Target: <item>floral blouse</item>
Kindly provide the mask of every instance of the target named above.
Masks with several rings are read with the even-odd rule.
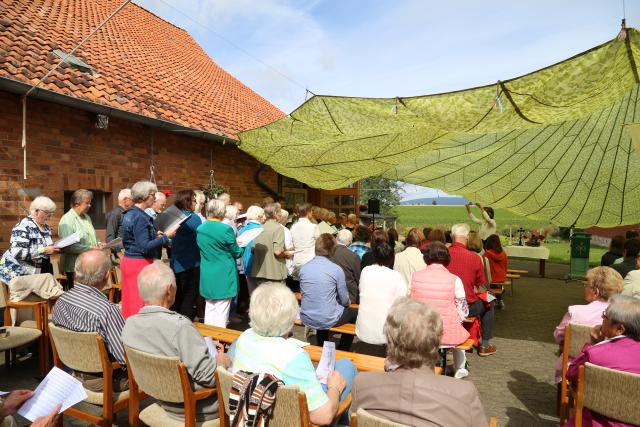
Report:
[[[30,215],[22,220],[13,228],[10,243],[10,248],[5,252],[0,260],[0,281],[4,282],[8,284],[14,277],[39,273],[43,262],[49,258],[49,254],[39,253],[38,249],[44,247],[53,245],[52,234],[49,226],[45,224],[44,229],[40,229]]]

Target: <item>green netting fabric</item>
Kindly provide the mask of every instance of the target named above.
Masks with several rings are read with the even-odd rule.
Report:
[[[626,38],[618,38],[557,64],[524,76],[492,85],[450,93],[404,98],[361,98],[314,96],[285,118],[263,127],[240,133],[241,149],[285,175],[318,188],[331,189],[342,187],[368,176],[381,175],[462,195],[474,200],[560,225],[584,227],[592,225],[609,226],[640,222],[640,161],[624,124],[640,121],[638,62],[640,58],[640,35],[636,29],[628,29]]]

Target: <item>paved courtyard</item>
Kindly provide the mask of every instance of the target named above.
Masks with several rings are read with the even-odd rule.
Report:
[[[487,416],[497,416],[499,426],[554,426],[559,423],[555,413],[556,388],[553,382],[553,370],[557,345],[553,342],[552,333],[568,305],[582,303],[583,288],[580,282],[566,282],[564,279],[568,272],[568,267],[563,265],[547,264],[547,278],[537,278],[537,263],[524,261],[513,261],[509,267],[529,270],[530,274],[516,281],[514,296],[510,296],[507,289],[505,300],[507,309],[496,311],[495,343],[499,351],[494,355],[483,359],[474,354],[468,355],[470,374],[467,380],[473,382],[480,392]],[[3,371],[0,377],[0,390],[11,390],[17,388],[34,388],[37,384],[37,368],[34,360],[27,360],[10,372]],[[120,426],[127,426],[126,413],[121,413],[115,423]],[[357,343],[353,345],[355,351],[363,352],[371,349]],[[64,425],[84,425],[65,416]],[[296,335],[301,338],[303,328],[297,328]]]

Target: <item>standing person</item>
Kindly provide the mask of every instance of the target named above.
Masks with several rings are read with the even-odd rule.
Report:
[[[293,275],[294,279],[298,279],[299,271],[301,267],[315,256],[315,243],[320,234],[318,226],[312,222],[312,206],[308,203],[303,203],[297,207],[298,221],[291,226],[291,233],[293,241],[294,251],[294,255],[293,259],[294,265],[294,271]]]
[[[360,291],[360,302],[356,324],[356,334],[360,340],[370,344],[386,344],[386,339],[383,328],[389,309],[398,297],[407,296],[408,292],[407,283],[399,272],[392,270],[395,254],[389,243],[382,242],[374,246],[372,252],[375,263],[364,268],[361,274],[359,287]]]
[[[194,211],[200,218],[202,223],[206,222],[206,218],[203,214],[206,203],[206,197],[203,191],[199,190],[194,190],[194,191],[196,195],[196,205],[194,209]]]
[[[401,253],[396,253],[393,269],[399,272],[407,283],[411,284],[411,277],[414,272],[424,269],[426,265],[420,248],[424,239],[422,232],[417,228],[413,228],[409,230],[405,239],[405,248]]]
[[[64,238],[69,236],[76,232],[80,233],[80,241],[63,249],[60,261],[60,269],[65,272],[67,279],[65,286],[65,290],[71,289],[74,283],[74,266],[78,255],[91,249],[99,247],[97,236],[91,220],[88,214],[90,209],[93,196],[91,191],[83,189],[75,190],[71,197],[71,208],[62,217],[58,225],[58,231],[59,237]]]
[[[200,252],[196,240],[198,228],[202,223],[198,215],[194,213],[196,202],[196,196],[194,190],[182,190],[177,193],[174,205],[190,218],[181,224],[171,242],[170,265],[175,274],[176,282],[176,294],[174,303],[171,309],[193,320],[196,314],[196,302],[200,280]]]
[[[470,219],[475,223],[480,224],[480,230],[478,231],[480,239],[484,241],[491,235],[496,233],[497,229],[497,225],[494,219],[494,212],[493,208],[489,207],[483,208],[480,203],[476,202],[476,206],[481,210],[482,214],[482,219],[476,218],[471,211],[471,204],[466,204],[465,206]]]
[[[107,243],[121,236],[121,226],[124,213],[130,208],[133,203],[131,191],[128,187],[124,189],[120,190],[118,197],[118,205],[113,208],[106,216],[106,235],[105,240]]]
[[[159,214],[163,212],[166,207],[166,195],[162,192],[156,190],[155,196],[155,200],[153,204],[145,209],[145,213],[155,220]]]
[[[258,287],[257,280],[252,274],[253,262],[253,252],[251,248],[253,244],[253,240],[248,243],[243,254],[243,268],[247,283],[248,297]],[[247,221],[245,226],[239,230],[239,234],[241,234],[252,229],[258,228],[262,228],[265,221],[264,211],[262,207],[255,205],[251,205],[247,211]]]
[[[492,303],[487,302],[485,287],[487,283],[481,259],[477,254],[467,249],[466,245],[469,238],[470,229],[468,224],[463,223],[453,225],[451,231],[453,242],[449,248],[451,260],[447,268],[453,274],[459,277],[463,283],[470,315],[480,317],[481,325],[481,335],[482,339],[477,354],[482,357],[494,354],[498,350],[490,341],[493,335],[494,310]]]
[[[243,249],[239,247],[232,229],[222,222],[226,209],[224,201],[214,199],[207,202],[207,221],[200,226],[197,231],[197,242],[201,257],[200,293],[205,300],[205,310],[204,323],[215,326],[226,328],[232,299],[238,294],[238,276],[235,259],[242,256]]]
[[[315,252],[316,256],[302,267],[300,271],[301,306],[300,319],[304,325],[317,330],[317,345],[323,346],[324,341],[328,339],[329,328],[356,321],[358,310],[350,307],[349,293],[346,285],[344,271],[329,259],[335,252],[336,243],[335,238],[330,234],[326,233],[320,235],[316,242]],[[350,334],[342,334],[338,348],[348,351],[354,337]]]
[[[138,181],[131,188],[134,204],[124,216],[122,226],[122,235],[125,252],[121,262],[122,280],[122,314],[125,319],[137,313],[144,304],[138,293],[137,278],[140,271],[147,265],[151,264],[159,251],[164,244],[169,244],[176,233],[175,229],[166,234],[155,230],[152,218],[144,211],[153,206],[156,200],[157,189],[156,185],[149,181]]]
[[[284,232],[285,236],[286,264],[288,276],[288,280],[293,274],[294,265],[293,262],[294,250],[293,239],[291,231],[286,225],[287,225],[289,217],[289,212],[281,208],[279,218],[279,222]]]
[[[231,199],[230,194],[226,193],[220,193],[222,194],[218,195],[217,199],[221,201],[227,206],[231,205]]]
[[[349,292],[350,301],[355,304],[359,303],[359,285],[361,273],[361,262],[358,256],[347,248],[352,242],[352,234],[348,229],[343,229],[338,232],[337,239],[337,245],[334,253],[330,260],[341,267],[345,275],[346,284]]]
[[[448,271],[447,267],[450,262],[450,256],[446,244],[439,242],[430,242],[424,252],[424,260],[427,265],[425,269],[415,272],[412,277],[411,288],[411,298],[418,300],[431,305],[437,310],[442,319],[443,327],[443,332],[440,345],[454,347],[464,342],[469,338],[469,334],[462,324],[468,313],[465,290],[461,279]],[[463,378],[469,375],[469,371],[465,368],[466,360],[465,350],[454,349],[453,355],[455,371],[454,378]]]
[[[264,208],[264,212],[266,220],[263,226],[263,232],[254,239],[252,248],[253,254],[252,277],[257,278],[257,285],[270,282],[280,283],[284,285],[287,275],[287,270],[285,260],[286,255],[285,240],[285,233],[278,221],[280,212],[280,205],[277,203],[268,203]]]
[[[237,227],[236,222],[238,211],[236,207],[232,205],[226,205],[224,218],[222,222],[232,228],[233,232],[234,232],[234,236],[238,237],[238,231]]]

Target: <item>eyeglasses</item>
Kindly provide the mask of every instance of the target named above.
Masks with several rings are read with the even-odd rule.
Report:
[[[50,216],[53,214],[53,211],[41,210],[39,210],[39,211],[44,213],[45,215]]]
[[[604,312],[603,310],[602,317],[604,319],[610,320],[610,317],[609,319],[606,309]]]

